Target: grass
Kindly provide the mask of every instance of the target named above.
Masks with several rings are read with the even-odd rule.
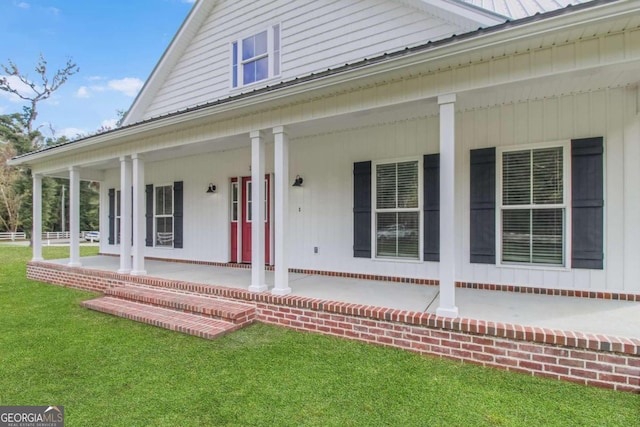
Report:
[[[29,257],[29,248],[0,246],[0,405],[65,405],[66,426],[481,426],[640,426],[640,396],[521,375],[327,337],[257,324],[212,342],[82,309],[80,303],[94,294],[30,281],[25,278],[25,262]],[[64,248],[44,248],[45,258],[66,258],[69,252]],[[96,248],[82,248],[82,255],[95,254]]]

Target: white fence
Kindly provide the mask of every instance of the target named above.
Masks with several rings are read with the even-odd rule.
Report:
[[[42,240],[55,240],[70,239],[70,232],[46,232],[42,233]],[[27,239],[26,232],[14,232],[16,233],[8,232],[0,232],[0,241],[5,240],[9,240],[13,241],[18,240],[23,240]],[[84,239],[85,234],[89,231],[80,231],[80,238]]]
[[[69,239],[70,237],[70,232],[66,231],[68,232],[46,232],[42,233],[42,239],[45,240],[65,239]]]
[[[0,232],[0,240],[9,240],[13,241],[18,240],[25,240],[27,235],[23,232]]]

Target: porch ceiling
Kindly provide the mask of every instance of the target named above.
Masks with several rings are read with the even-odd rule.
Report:
[[[640,60],[606,67],[599,67],[529,79],[477,89],[457,91],[456,109],[460,111],[483,108],[497,105],[524,102],[615,87],[634,86],[640,81]],[[338,132],[381,124],[437,115],[438,109],[436,97],[383,106],[376,108],[295,123],[287,126],[288,133],[293,142],[298,138],[313,135]],[[151,161],[163,160],[179,156],[189,156],[249,147],[250,141],[247,133],[213,140],[209,140],[187,145],[159,150],[144,156]],[[265,133],[268,142],[273,141],[268,129]],[[113,162],[112,167],[119,167],[118,162]]]
[[[494,85],[488,84],[481,88],[451,90],[457,94],[456,110],[461,111],[485,108],[498,105],[517,103],[597,90],[614,87],[635,86],[640,80],[640,59],[606,66],[596,66],[575,71],[563,72],[552,70],[545,76],[530,79],[525,76],[520,80]],[[381,99],[379,107],[344,113],[338,112],[333,116],[287,124],[287,131],[294,144],[296,139],[307,136],[360,128],[382,123],[390,123],[438,114],[438,106],[434,97],[403,102]],[[195,156],[207,153],[219,152],[250,147],[250,138],[246,132],[221,138],[209,138],[205,136],[191,142],[187,142],[145,152],[144,157],[147,163],[181,157]],[[120,168],[118,157],[91,162],[86,162],[81,165],[81,179],[98,180],[105,170]],[[178,125],[180,129],[189,129],[197,125],[218,120],[214,115]],[[66,169],[50,171],[46,174],[52,176],[67,177],[68,173]],[[265,136],[268,142],[272,141],[272,134],[265,128]],[[177,130],[176,124],[166,128],[165,132]],[[155,135],[163,135],[161,128]],[[155,138],[153,134],[145,138]]]
[[[397,121],[437,114],[437,107],[435,98],[426,100],[414,101],[398,105],[385,106],[374,109],[364,110],[352,113],[337,115],[332,117],[306,121],[293,124],[287,126],[287,132],[291,140],[307,136],[370,126],[380,123]],[[145,162],[153,162],[182,157],[198,156],[203,154],[227,151],[250,147],[251,141],[247,133],[219,138],[205,139],[197,142],[164,148],[144,153]],[[82,179],[96,179],[103,171],[120,168],[119,158],[110,159],[84,163],[81,170],[86,172]],[[64,178],[68,178],[68,171],[62,170],[48,173],[46,175]],[[273,137],[267,129],[265,135],[267,143],[273,143]]]
[[[457,111],[481,108],[497,105],[512,103],[516,103],[555,97],[571,94],[584,93],[602,89],[637,85],[640,81],[640,60],[601,67],[597,67],[550,75],[533,79],[527,79],[494,86],[489,85],[483,88],[460,92],[459,91],[456,106]]]

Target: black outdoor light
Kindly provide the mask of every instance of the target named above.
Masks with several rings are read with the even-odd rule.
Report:
[[[297,175],[292,186],[295,187],[301,187],[303,183],[303,178],[298,175]]]
[[[216,185],[212,184],[214,183],[209,183],[208,188],[206,192],[206,193],[211,194],[216,192]]]

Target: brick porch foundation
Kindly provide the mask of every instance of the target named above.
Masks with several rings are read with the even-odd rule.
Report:
[[[462,318],[454,319],[443,318],[432,314],[338,302],[295,296],[276,296],[269,293],[252,293],[247,290],[149,277],[124,275],[113,272],[77,268],[44,262],[30,262],[27,266],[27,277],[33,280],[91,291],[103,292],[110,287],[132,283],[220,296],[256,305],[256,321],[303,331],[336,336],[368,343],[386,346],[513,371],[604,388],[640,393],[640,339],[588,334]]]

